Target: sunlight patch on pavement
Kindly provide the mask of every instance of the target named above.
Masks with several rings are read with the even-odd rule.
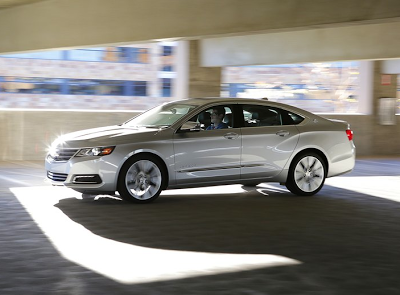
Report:
[[[325,184],[327,185],[345,189],[348,190],[357,192],[376,197],[383,198],[394,201],[400,202],[400,176],[364,176],[362,177],[343,177],[327,178]]]
[[[240,184],[228,185],[214,186],[193,188],[179,189],[175,189],[162,191],[161,196],[166,196],[170,195],[174,196],[179,195],[213,195],[211,196],[219,195],[230,194],[228,195],[235,194],[245,193],[249,191],[259,191],[261,187],[263,189],[267,189],[272,192],[289,192],[285,189],[266,183],[261,183],[256,186],[248,186]]]
[[[221,186],[215,186],[203,187],[195,188],[175,189],[162,191],[161,196],[173,195],[210,195],[229,194],[242,193],[247,192],[246,190],[242,188],[242,185],[225,185]]]
[[[77,198],[80,194],[63,187],[25,187],[10,189],[62,256],[75,263],[120,283],[131,284],[170,280],[250,270],[269,267],[300,264],[302,262],[282,256],[265,254],[233,254],[196,252],[169,250],[142,247],[124,243],[98,236],[72,220],[54,205],[60,200],[66,198]]]

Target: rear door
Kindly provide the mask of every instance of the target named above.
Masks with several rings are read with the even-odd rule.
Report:
[[[241,169],[241,179],[262,178],[270,178],[276,176],[281,172],[294,150],[298,142],[299,136],[299,132],[294,123],[289,113],[285,110],[278,108],[261,105],[244,104],[240,106],[243,116],[243,127],[241,128],[242,138]]]

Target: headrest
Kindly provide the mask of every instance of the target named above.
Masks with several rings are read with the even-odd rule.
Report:
[[[254,120],[260,119],[259,118],[259,114],[255,112],[253,113],[252,114],[251,119]]]
[[[206,112],[203,112],[199,114],[198,119],[199,122],[204,122],[209,121],[211,120],[211,116],[210,113]]]

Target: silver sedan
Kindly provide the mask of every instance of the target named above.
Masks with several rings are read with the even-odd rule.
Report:
[[[280,182],[296,195],[310,196],[315,194],[323,187],[325,178],[339,175],[351,171],[355,164],[355,146],[353,142],[353,133],[347,122],[327,119],[298,108],[265,100],[247,99],[198,98],[172,102],[158,106],[143,113],[120,125],[85,130],[67,134],[57,139],[51,146],[45,160],[47,176],[53,184],[60,184],[85,194],[93,195],[118,193],[125,200],[142,203],[151,202],[159,196],[162,190],[169,189],[232,184],[256,185],[263,182]]]

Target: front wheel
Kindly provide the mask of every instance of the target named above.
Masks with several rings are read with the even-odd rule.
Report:
[[[160,194],[162,190],[163,176],[161,165],[158,160],[152,157],[139,156],[131,158],[122,168],[118,180],[118,190],[121,197],[127,201],[139,203],[147,203],[155,200]]]
[[[311,196],[315,194],[323,187],[326,176],[326,167],[325,163],[320,156],[315,153],[309,152],[295,157],[290,167],[289,172],[288,178],[286,183],[286,187],[293,193],[297,195],[304,196]]]

